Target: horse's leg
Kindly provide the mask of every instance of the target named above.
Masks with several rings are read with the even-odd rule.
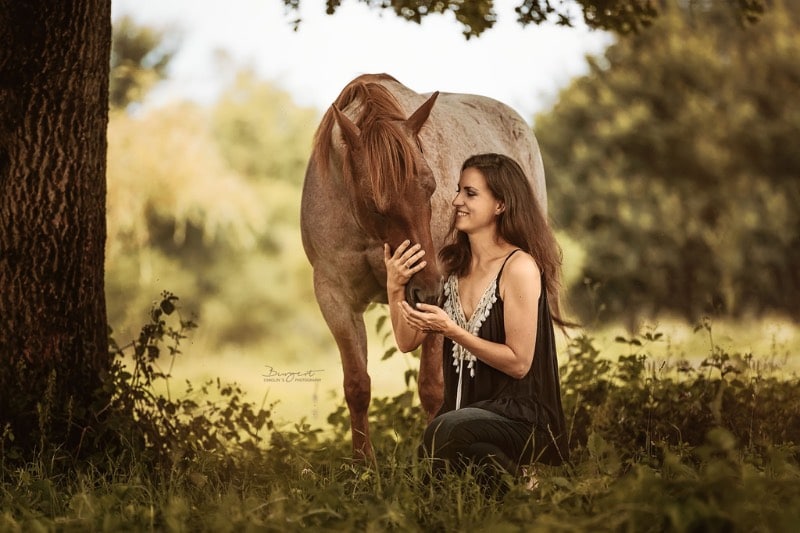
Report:
[[[362,313],[353,309],[353,305],[335,284],[321,279],[315,275],[314,283],[317,299],[323,315],[337,343],[343,368],[343,381],[345,397],[350,414],[352,442],[354,455],[357,459],[371,459],[372,455],[368,424],[368,409],[371,397],[371,381],[367,369],[367,335]]]
[[[427,335],[422,345],[422,351],[420,361],[420,369],[418,382],[420,401],[422,406],[428,415],[428,423],[433,419],[443,403],[443,388],[442,351],[443,337],[439,335]]]

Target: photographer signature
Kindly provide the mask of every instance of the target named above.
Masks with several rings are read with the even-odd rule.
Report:
[[[271,382],[284,382],[288,383],[297,382],[318,382],[322,380],[318,377],[318,373],[324,372],[322,369],[297,371],[279,371],[269,365],[264,365],[267,370],[265,374],[262,374],[264,381]]]

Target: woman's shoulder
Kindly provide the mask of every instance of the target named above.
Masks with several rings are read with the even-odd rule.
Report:
[[[521,249],[519,249],[510,253],[505,262],[503,269],[503,276],[524,277],[532,276],[539,278],[541,271],[535,259],[528,253]]]
[[[541,271],[535,259],[528,253],[523,250],[520,250],[513,253],[506,261],[501,273],[500,283],[501,289],[507,287],[517,288],[518,287],[540,287],[541,283]]]

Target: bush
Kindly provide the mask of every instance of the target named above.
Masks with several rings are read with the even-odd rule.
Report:
[[[485,493],[476,481],[476,471],[448,475],[431,483],[429,465],[417,459],[416,450],[426,419],[416,400],[413,371],[407,377],[407,390],[391,398],[374,398],[370,410],[374,463],[353,461],[349,437],[349,416],[343,404],[329,415],[327,429],[313,427],[304,420],[288,425],[273,421],[269,410],[246,401],[238,386],[210,382],[197,389],[188,383],[185,396],[173,399],[168,390],[169,372],[158,369],[159,358],[180,356],[180,343],[195,324],[181,317],[175,296],[165,292],[136,341],[121,349],[112,342],[115,363],[106,383],[116,394],[104,410],[105,432],[96,439],[114,446],[98,448],[88,462],[54,462],[44,452],[36,462],[15,469],[3,462],[0,498],[0,531],[45,530],[183,530],[202,531],[277,530],[460,531],[464,530],[719,531],[788,531],[800,524],[800,470],[797,441],[800,394],[796,377],[788,378],[757,365],[752,355],[729,354],[714,344],[709,321],[701,324],[712,342],[709,352],[696,369],[687,362],[660,363],[649,357],[648,346],[663,339],[655,331],[616,339],[626,352],[613,361],[599,352],[588,334],[572,340],[562,378],[564,406],[571,425],[572,462],[559,467],[537,466],[539,488],[531,493],[521,480],[507,476],[500,480],[499,493]]]
[[[601,356],[589,337],[583,335],[572,340],[568,347],[569,360],[562,370],[562,392],[565,412],[571,420],[571,445],[578,448],[586,445],[594,432],[623,452],[623,459],[633,462],[645,461],[657,466],[664,460],[664,450],[692,448],[703,445],[709,432],[718,428],[724,429],[749,452],[787,443],[800,443],[800,389],[797,377],[782,377],[760,363],[749,353],[729,353],[713,342],[711,321],[705,320],[694,330],[706,330],[711,348],[696,369],[686,359],[674,363],[653,361],[643,349],[649,344],[663,340],[660,333],[647,332],[627,338],[617,337],[617,342],[628,347],[629,353],[618,356],[616,364]]]

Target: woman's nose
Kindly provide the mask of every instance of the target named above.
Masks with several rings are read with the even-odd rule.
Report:
[[[450,205],[457,206],[460,204],[460,194],[457,193],[454,197]]]

